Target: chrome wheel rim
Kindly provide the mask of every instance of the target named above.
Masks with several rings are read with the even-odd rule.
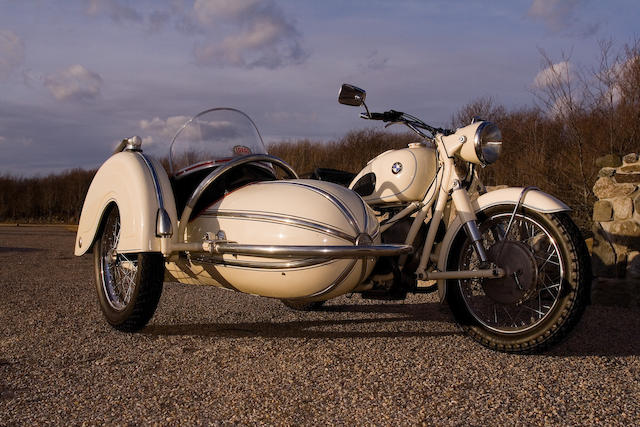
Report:
[[[564,274],[564,260],[556,240],[549,229],[533,218],[517,214],[507,237],[505,234],[512,213],[504,213],[491,216],[480,225],[484,245],[487,252],[494,246],[494,253],[500,253],[500,245],[502,241],[519,242],[520,247],[526,248],[531,253],[526,256],[534,261],[536,271],[531,274],[533,278],[528,290],[522,293],[522,298],[509,303],[499,302],[489,296],[485,290],[489,288],[485,279],[476,279],[458,280],[458,286],[464,302],[470,314],[483,326],[495,332],[507,334],[523,333],[541,324],[554,310],[560,298]],[[480,267],[480,261],[468,239],[463,246],[458,266],[460,270],[476,269]],[[517,271],[512,283],[519,285]],[[499,266],[501,259],[496,259]]]
[[[137,254],[118,254],[116,251],[119,241],[120,235],[120,220],[118,211],[115,207],[110,213],[105,224],[102,240],[100,247],[100,266],[102,286],[104,294],[109,305],[116,311],[121,311],[125,309],[130,302],[136,286],[136,278],[138,267]]]

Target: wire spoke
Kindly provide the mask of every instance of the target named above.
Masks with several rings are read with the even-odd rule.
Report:
[[[113,209],[109,215],[104,228],[105,232],[102,237],[101,252],[102,281],[105,295],[109,304],[116,310],[121,310],[127,307],[130,302],[136,287],[137,263],[137,254],[117,254],[117,250],[120,239],[120,218],[117,209]]]
[[[511,213],[500,213],[486,219],[479,224],[485,247],[489,252],[491,247],[503,241],[518,242],[526,247],[525,251],[518,249],[516,256],[526,257],[526,251],[530,252],[530,258],[522,260],[521,265],[529,265],[528,281],[516,283],[515,279],[504,278],[496,280],[490,279],[458,280],[463,300],[472,316],[490,329],[505,333],[519,332],[530,329],[545,319],[555,306],[560,296],[561,283],[564,276],[562,259],[557,244],[548,228],[533,218],[518,213],[507,236],[504,232],[511,218]],[[459,270],[468,270],[477,269],[480,263],[472,244],[467,240],[462,248],[458,266]],[[500,290],[500,286],[517,286],[522,285],[513,291],[518,297],[511,297],[512,291],[508,289]],[[493,253],[500,253],[495,248]]]

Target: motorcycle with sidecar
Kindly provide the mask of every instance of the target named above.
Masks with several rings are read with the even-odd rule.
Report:
[[[477,118],[469,125],[453,130],[433,127],[414,116],[394,110],[378,113],[368,111],[365,90],[343,83],[339,93],[340,104],[364,107],[362,118],[407,126],[418,139],[404,148],[381,153],[344,185],[320,168],[314,179],[301,179],[284,160],[268,154],[255,123],[244,112],[231,108],[212,108],[192,117],[180,128],[171,142],[167,168],[143,151],[141,137],[125,138],[95,175],[84,202],[75,244],[75,255],[93,252],[98,300],[107,322],[121,331],[135,331],[143,328],[154,314],[165,281],[214,286],[280,300],[289,307],[301,310],[316,310],[326,301],[344,294],[359,293],[365,298],[404,299],[408,293],[438,292],[440,300],[449,304],[457,322],[468,335],[489,348],[510,352],[540,352],[565,337],[579,319],[589,298],[590,270],[587,249],[566,204],[534,187],[515,187],[486,191],[477,170],[498,160],[503,140],[497,125]]]

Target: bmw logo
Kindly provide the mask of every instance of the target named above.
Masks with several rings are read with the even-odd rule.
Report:
[[[391,169],[393,174],[397,174],[401,172],[403,167],[401,163],[399,162],[395,162],[392,166],[392,168]]]

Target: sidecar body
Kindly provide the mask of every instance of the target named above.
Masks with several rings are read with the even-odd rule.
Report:
[[[403,245],[380,245],[379,224],[374,213],[354,191],[332,183],[297,179],[296,173],[283,161],[267,154],[257,128],[244,113],[227,108],[208,110],[192,118],[181,128],[171,144],[168,170],[142,150],[140,137],[126,139],[98,171],[89,189],[81,215],[74,253],[80,256],[90,251],[105,232],[105,219],[116,208],[119,220],[115,248],[105,256],[115,263],[139,253],[161,253],[165,261],[165,279],[190,284],[211,285],[269,297],[314,301],[327,299],[354,290],[371,272],[378,256],[406,254],[411,248]]]

